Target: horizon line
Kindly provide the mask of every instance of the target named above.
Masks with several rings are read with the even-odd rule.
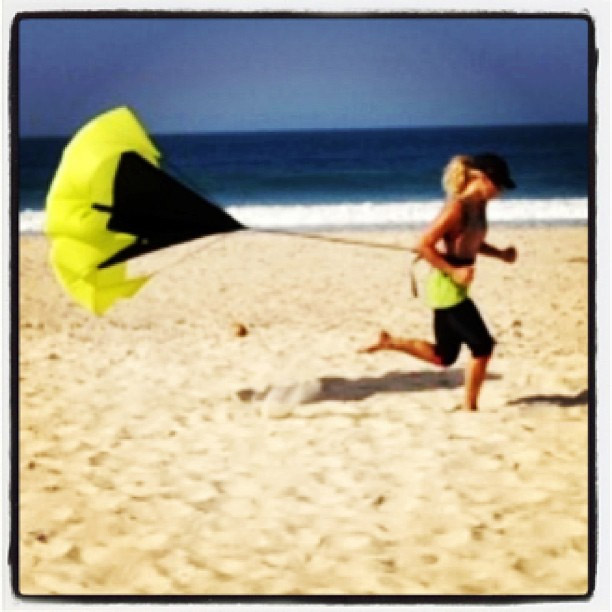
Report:
[[[439,124],[417,125],[393,125],[346,127],[288,127],[245,129],[218,129],[196,130],[168,130],[161,131],[147,130],[152,136],[204,135],[225,135],[279,133],[323,132],[363,131],[454,129],[512,128],[529,127],[589,126],[589,120],[585,121],[562,121],[540,122],[511,123],[475,124]],[[18,134],[18,139],[37,138],[62,138],[69,137],[77,131],[81,125],[72,132],[34,133]],[[83,126],[89,121],[85,120]]]

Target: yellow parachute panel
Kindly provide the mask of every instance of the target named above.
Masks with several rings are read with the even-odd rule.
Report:
[[[55,274],[63,288],[80,304],[97,315],[103,314],[118,299],[132,296],[149,278],[128,279],[126,264],[117,264],[104,269],[98,269],[99,265],[117,252],[136,241],[136,235],[107,230],[108,214],[92,208],[93,204],[112,206],[114,179],[121,155],[128,151],[135,152],[154,166],[158,166],[160,154],[131,110],[126,107],[120,107],[95,118],[77,132],[65,149],[47,196],[45,232],[52,242],[50,261]]]

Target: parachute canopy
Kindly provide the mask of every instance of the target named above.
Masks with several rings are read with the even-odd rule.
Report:
[[[68,294],[80,304],[97,315],[104,314],[118,299],[130,297],[142,287],[149,277],[128,278],[126,260],[162,248],[211,234],[247,229],[223,210],[186,187],[160,169],[160,153],[133,112],[128,107],[120,107],[96,117],[79,130],[65,148],[47,197],[45,232],[51,241],[50,262],[57,278]]]

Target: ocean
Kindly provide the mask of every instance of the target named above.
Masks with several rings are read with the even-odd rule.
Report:
[[[588,217],[589,135],[587,125],[407,128],[153,135],[153,140],[162,153],[162,167],[181,182],[221,206],[246,225],[257,228],[310,229],[375,229],[411,227],[425,224],[433,218],[442,204],[441,172],[448,159],[458,153],[496,152],[506,158],[518,187],[489,205],[490,222],[530,224],[586,223]],[[43,227],[45,198],[64,146],[70,139],[66,137],[20,138],[17,157],[20,232],[41,232]]]

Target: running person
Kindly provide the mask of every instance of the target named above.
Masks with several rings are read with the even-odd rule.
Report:
[[[438,216],[421,236],[415,251],[434,267],[427,281],[427,300],[434,313],[433,320],[435,344],[424,340],[397,338],[382,330],[378,342],[362,351],[370,353],[382,350],[391,350],[403,352],[435,365],[446,367],[454,363],[458,356],[462,344],[466,344],[471,352],[471,358],[466,367],[464,409],[478,411],[478,398],[495,343],[474,303],[468,296],[468,289],[473,279],[476,256],[481,254],[497,258],[510,264],[517,259],[517,250],[513,246],[500,250],[485,242],[487,229],[486,204],[504,189],[511,189],[516,186],[510,175],[506,161],[498,155],[488,153],[474,156],[460,155],[453,157],[445,168],[442,181],[448,200]]]

